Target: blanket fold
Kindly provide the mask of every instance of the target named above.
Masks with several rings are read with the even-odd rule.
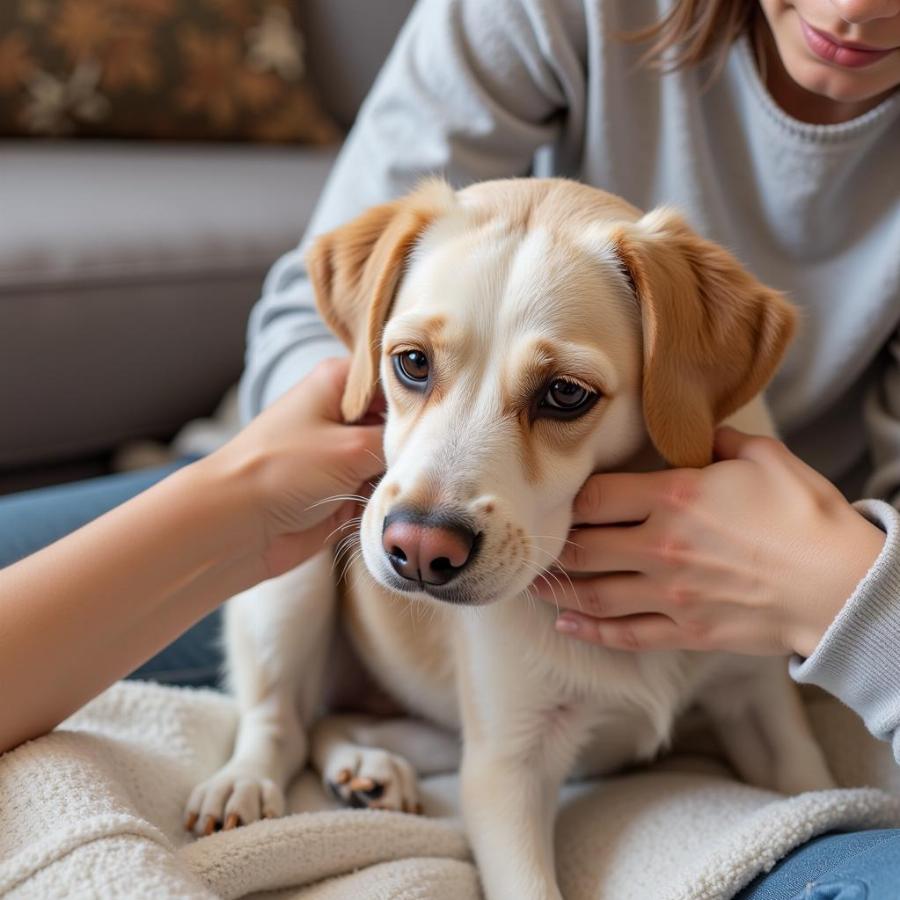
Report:
[[[229,756],[237,718],[233,700],[215,693],[124,681],[100,696],[53,733],[0,757],[0,895],[12,897],[181,897],[196,900],[251,898],[289,900],[479,900],[480,890],[458,815],[455,775],[423,781],[424,818],[386,812],[336,809],[311,773],[303,773],[289,790],[290,816],[195,840],[182,829],[183,806],[191,788],[218,768]],[[563,789],[556,837],[559,881],[567,900],[725,900],[793,848],[823,831],[900,826],[900,772],[887,745],[875,741],[851,712],[823,694],[808,700],[812,722],[842,789],[787,798],[734,781],[721,761],[707,755],[677,754],[649,768],[607,779],[570,784]]]

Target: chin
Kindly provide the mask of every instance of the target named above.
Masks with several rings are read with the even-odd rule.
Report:
[[[841,71],[814,60],[784,61],[789,75],[800,87],[814,94],[842,104],[858,104],[877,101],[886,96],[895,88],[900,80],[900,73],[893,79],[871,73],[854,73]]]

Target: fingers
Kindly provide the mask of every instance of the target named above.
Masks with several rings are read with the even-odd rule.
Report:
[[[613,649],[636,652],[641,651],[671,649],[703,649],[702,640],[690,634],[665,615],[655,614],[633,615],[610,619],[598,619],[575,612],[566,612],[556,622],[557,630],[580,640]]]
[[[325,413],[326,417],[335,422],[344,423],[341,411],[341,402],[349,373],[351,362],[348,357],[333,357],[321,361],[312,371],[303,384],[309,382],[309,387],[317,390],[314,401],[318,410]],[[366,412],[355,425],[382,425],[383,415],[386,410],[386,401],[382,391],[377,389]]]
[[[309,554],[313,555],[327,546],[332,546],[342,539],[358,530],[360,510],[359,505],[353,501],[346,501],[336,510],[329,515],[325,520],[297,535],[298,542],[303,546],[309,548]]]
[[[714,454],[717,462],[739,461],[754,464],[764,469],[767,477],[779,480],[785,492],[790,491],[800,482],[820,493],[831,494],[830,483],[825,482],[820,474],[789,450],[785,444],[774,437],[746,434],[728,426],[723,426],[717,430],[714,443]]]
[[[574,501],[573,522],[579,525],[603,525],[644,522],[660,502],[671,496],[677,500],[683,495],[694,493],[698,488],[698,473],[694,470],[666,470],[646,473],[608,473],[593,475],[585,483]]]
[[[275,577],[297,566],[316,555],[326,547],[331,546],[354,532],[358,525],[355,519],[358,509],[355,502],[349,500],[322,520],[302,531],[283,534],[271,542],[264,556],[267,573],[266,577]]]
[[[595,617],[615,617],[640,613],[665,612],[665,604],[650,579],[638,574],[605,575],[601,577],[568,579],[563,575],[556,576],[551,573],[536,580],[533,586],[539,597],[560,608],[568,609]]]
[[[770,466],[778,462],[783,462],[792,456],[783,443],[776,438],[770,436],[749,434],[738,430],[730,426],[722,426],[716,430],[714,438],[714,456],[717,461],[744,459]]]
[[[569,537],[559,558],[559,568],[575,573],[641,572],[646,568],[648,558],[646,533],[643,526],[606,527],[575,528],[569,533]]]
[[[385,463],[383,446],[384,430],[382,426],[342,426],[347,432],[340,437],[347,442],[345,446],[347,457],[347,483],[343,486],[348,489],[354,488],[361,483],[365,483],[383,473],[385,469]]]
[[[372,401],[367,411],[357,424],[366,425],[382,425],[387,409],[387,402],[383,392],[379,386],[374,393]]]
[[[301,389],[315,410],[335,422],[342,422],[340,406],[350,368],[350,359],[346,357],[332,357],[319,362],[306,378],[294,390]]]
[[[382,473],[385,467],[383,451],[384,430],[382,413],[385,408],[383,394],[377,393],[370,410],[359,424],[344,424],[340,410],[341,399],[349,370],[349,360],[345,358],[332,358],[319,363],[308,378],[296,389],[315,396],[319,392],[319,400],[311,398],[316,412],[326,420],[342,425],[340,436],[335,435],[336,443],[349,457],[347,469],[349,481],[342,486],[349,489]]]
[[[738,459],[750,436],[730,426],[722,426],[717,429],[714,436],[714,456],[717,460]]]

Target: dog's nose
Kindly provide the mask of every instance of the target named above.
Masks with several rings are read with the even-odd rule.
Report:
[[[394,571],[404,578],[422,583],[437,585],[447,584],[460,573],[471,560],[476,535],[468,526],[455,523],[435,526],[409,518],[387,517],[383,534],[383,548]]]

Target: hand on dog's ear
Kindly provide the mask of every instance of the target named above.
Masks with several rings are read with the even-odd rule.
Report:
[[[453,190],[442,180],[428,180],[406,197],[374,207],[348,223],[317,238],[306,255],[307,268],[314,290],[318,307],[326,323],[352,352],[352,363],[342,404],[342,412],[346,421],[355,422],[369,409],[378,381],[381,331],[390,311],[409,254],[424,231],[441,214],[449,210],[455,201]]]
[[[782,295],[758,282],[727,250],[698,236],[678,215],[664,208],[647,214],[635,224],[620,227],[611,235],[612,245],[627,273],[640,304],[643,338],[643,407],[647,428],[654,445],[667,462],[675,466],[701,467],[711,462],[715,426],[760,393],[773,375],[794,332],[796,312]]]

